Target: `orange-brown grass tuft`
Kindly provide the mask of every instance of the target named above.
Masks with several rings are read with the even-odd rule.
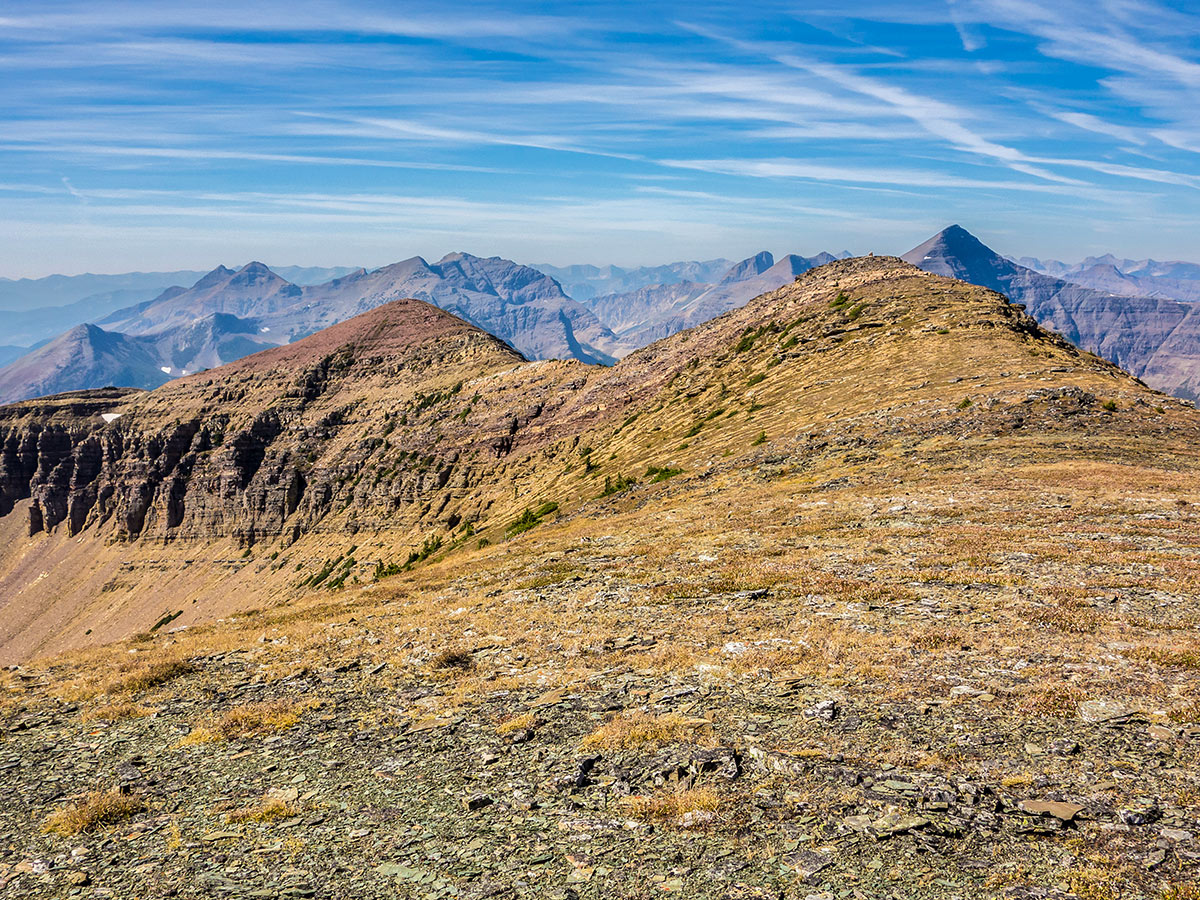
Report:
[[[447,650],[438,654],[431,659],[429,665],[432,670],[445,672],[450,671],[467,671],[474,667],[474,656],[467,650]]]
[[[1192,647],[1141,647],[1125,654],[1133,659],[1152,662],[1162,666],[1187,669],[1200,669],[1200,651]]]
[[[962,629],[951,627],[926,627],[917,630],[911,635],[910,641],[913,646],[922,649],[931,650],[962,645],[966,640],[965,635]]]
[[[144,808],[143,802],[135,796],[122,793],[117,787],[104,791],[94,790],[69,806],[59,809],[46,818],[41,829],[45,832],[68,837],[93,831],[99,828],[124,821]]]
[[[580,744],[582,749],[631,749],[645,747],[655,747],[691,739],[699,729],[707,729],[708,723],[703,720],[689,720],[672,712],[658,717],[639,711],[630,713],[623,713],[611,719],[583,738]]]
[[[181,747],[266,735],[285,730],[297,723],[305,706],[283,700],[275,700],[249,704],[231,709],[218,719],[208,724],[199,725],[179,743]]]
[[[634,818],[652,822],[686,824],[688,814],[706,813],[715,814],[721,804],[719,796],[710,788],[693,788],[684,790],[666,791],[648,796],[633,796],[623,799],[622,803]]]
[[[113,701],[90,707],[83,711],[81,718],[85,722],[99,721],[110,722],[116,722],[124,719],[141,717],[149,714],[151,710],[139,704],[129,701]]]
[[[229,812],[226,816],[226,821],[232,824],[250,822],[266,823],[299,815],[302,811],[298,805],[274,792],[268,792],[251,804]]]
[[[1086,692],[1074,686],[1062,684],[1056,684],[1043,687],[1027,696],[1021,706],[1022,711],[1033,716],[1051,716],[1061,718],[1071,717],[1077,712],[1079,704],[1087,697]]]
[[[1191,724],[1200,723],[1200,703],[1192,703],[1178,707],[1170,711],[1169,717],[1172,721],[1181,724]]]
[[[166,660],[151,663],[141,669],[115,677],[105,684],[104,689],[106,693],[136,693],[165,683],[176,678],[194,671],[194,667],[188,660]]]
[[[500,722],[495,728],[497,735],[507,735],[518,731],[531,730],[543,723],[533,712],[526,712]]]

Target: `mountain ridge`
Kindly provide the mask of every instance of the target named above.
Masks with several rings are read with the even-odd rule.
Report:
[[[201,276],[191,288],[169,287],[155,298],[103,316],[86,352],[80,357],[42,348],[0,370],[0,400],[14,400],[48,391],[101,387],[117,377],[132,386],[149,387],[161,383],[160,373],[173,376],[219,365],[268,345],[288,343],[387,302],[412,296],[445,307],[499,335],[532,358],[578,358],[586,362],[609,364],[629,350],[591,312],[565,295],[555,280],[537,270],[496,257],[484,258],[453,252],[432,264],[417,256],[369,272],[359,267],[322,284],[300,287],[285,280],[263,263],[253,261],[236,270],[220,266]],[[104,359],[104,347],[127,346],[120,361]],[[124,334],[124,344],[104,335]],[[91,360],[91,368],[79,365],[80,359]]]
[[[1037,320],[1083,348],[1111,360],[1154,387],[1193,401],[1200,398],[1200,307],[1166,298],[1126,297],[1081,286],[1039,273],[998,255],[959,225],[953,225],[909,251],[902,258],[927,270],[957,278],[997,290],[1026,305]]]
[[[797,436],[837,408],[840,431],[830,447],[845,447],[880,429],[879,409],[913,435],[935,435],[961,418],[962,378],[988,378],[990,429],[1007,434],[1049,403],[1069,403],[1095,429],[1127,421],[1104,413],[1097,396],[1149,409],[1166,401],[1099,358],[1082,353],[995,293],[931,275],[894,258],[876,257],[830,263],[738,309],[639,349],[611,368],[570,361],[525,361],[504,342],[436,307],[414,299],[379,307],[319,334],[127,397],[107,410],[113,421],[37,413],[54,399],[0,408],[0,504],[24,519],[26,529],[68,572],[87,572],[83,579],[31,581],[33,558],[0,574],[0,594],[27,604],[51,595],[54,622],[108,578],[127,586],[106,591],[114,628],[180,588],[152,567],[117,577],[131,552],[104,549],[137,546],[145,561],[170,556],[172,546],[291,547],[313,566],[313,552],[359,533],[382,535],[383,548],[416,544],[436,533],[446,542],[463,523],[496,541],[525,505],[551,498],[572,509],[599,491],[593,480],[661,465],[694,472],[720,463],[722,446],[743,456],[758,431]],[[202,616],[230,609],[224,566],[209,567],[186,588]],[[289,596],[296,578],[278,569],[258,573],[269,596]],[[1037,412],[1042,427],[1070,445],[1083,435],[1074,424]],[[47,646],[44,621],[7,638],[21,646]],[[1052,390],[1049,401],[1025,399],[1038,381]],[[732,405],[740,418],[714,422],[713,410]],[[938,399],[918,404],[913,389]],[[576,467],[583,446],[593,462]]]

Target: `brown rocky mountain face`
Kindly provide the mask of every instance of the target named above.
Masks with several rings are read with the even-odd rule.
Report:
[[[0,672],[7,802],[0,809],[0,891],[46,897],[81,889],[136,895],[201,893],[374,898],[433,894],[458,897],[795,896],[1006,897],[1189,897],[1200,821],[1200,670],[1195,667],[1200,414],[1042,328],[1001,295],[884,257],[830,263],[717,319],[639,350],[609,369],[570,362],[525,362],[499,341],[419,301],[391,304],[301,341],[142,394],[74,397],[8,407],[1,478],[15,505],[0,521],[4,654],[21,667]]]
[[[996,254],[959,226],[952,226],[905,254],[904,259],[929,271],[958,278],[996,290],[1025,305],[1042,325],[1063,335],[1078,346],[1107,358],[1156,388],[1189,400],[1200,399],[1200,305],[1158,296],[1124,296],[1074,284],[1033,271]]]

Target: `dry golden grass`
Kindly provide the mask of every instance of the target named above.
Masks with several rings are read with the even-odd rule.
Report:
[[[921,649],[932,650],[960,646],[967,642],[966,634],[962,629],[953,627],[923,627],[913,632],[909,639],[913,646]]]
[[[687,813],[715,813],[721,807],[721,799],[716,792],[708,788],[693,788],[678,790],[668,790],[647,796],[631,796],[622,800],[622,804],[629,812],[632,817],[656,823],[679,823]]]
[[[474,667],[474,657],[469,651],[458,649],[447,649],[435,655],[429,662],[430,669],[443,672],[460,671],[467,671]]]
[[[1187,645],[1180,647],[1170,647],[1162,646],[1137,648],[1125,654],[1133,659],[1152,662],[1158,665],[1186,669],[1200,669],[1200,651],[1189,641]]]
[[[525,712],[501,722],[496,726],[495,730],[498,735],[505,735],[521,731],[534,729],[541,724],[541,720],[532,712]]]
[[[152,710],[139,704],[129,701],[112,701],[89,707],[83,711],[81,718],[85,722],[102,721],[112,722],[149,715]]]
[[[219,718],[197,726],[179,742],[179,746],[192,746],[217,742],[263,736],[286,730],[297,723],[301,714],[309,704],[300,704],[284,700],[274,700],[248,704],[231,709]]]
[[[89,832],[124,821],[146,807],[140,799],[117,788],[92,791],[77,801],[54,812],[46,818],[42,826],[44,832],[67,837]]]
[[[1064,684],[1053,684],[1036,689],[1025,697],[1020,706],[1021,711],[1031,716],[1049,716],[1059,718],[1067,718],[1075,715],[1081,702],[1087,699],[1087,693],[1078,687]]]
[[[146,665],[131,672],[114,677],[104,684],[103,690],[108,694],[141,692],[163,684],[176,678],[194,672],[194,667],[189,661],[182,659],[170,659],[150,662]]]
[[[1200,724],[1200,703],[1193,702],[1186,705],[1176,707],[1170,711],[1169,718],[1174,722],[1181,724]]]
[[[655,716],[639,711],[620,713],[584,737],[580,743],[581,749],[623,749],[654,748],[671,743],[694,740],[710,728],[710,724],[704,720],[691,720],[673,713]]]
[[[251,822],[266,823],[299,815],[302,811],[301,807],[294,802],[281,796],[276,792],[267,792],[251,804],[231,811],[226,815],[226,822],[233,824]]]
[[[1119,866],[1093,864],[1070,872],[1067,879],[1071,892],[1081,900],[1123,900],[1127,897],[1132,896],[1129,892],[1129,880],[1125,871]],[[1107,861],[1099,859],[1100,864]]]
[[[1034,607],[1027,614],[1027,620],[1032,624],[1052,627],[1061,632],[1069,634],[1093,634],[1097,632],[1105,620],[1102,614],[1081,599],[1059,597],[1054,605]]]

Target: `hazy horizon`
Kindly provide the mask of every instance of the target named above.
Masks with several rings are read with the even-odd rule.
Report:
[[[1192,42],[1200,17],[1159,2],[1063,2],[1050,11],[1025,0],[923,0],[905,5],[863,0],[846,11],[813,3],[457,4],[452,15],[435,4],[339,3],[184,4],[106,0],[48,3],[0,15],[0,57],[6,70],[0,186],[0,277],[209,269],[227,259],[287,260],[295,266],[381,265],[417,255],[436,259],[455,248],[527,262],[651,265],[682,259],[744,258],[767,246],[785,252],[901,253],[956,221],[1002,254],[1073,260],[1110,253],[1130,258],[1196,259],[1194,230],[1200,208],[1200,65]]]

